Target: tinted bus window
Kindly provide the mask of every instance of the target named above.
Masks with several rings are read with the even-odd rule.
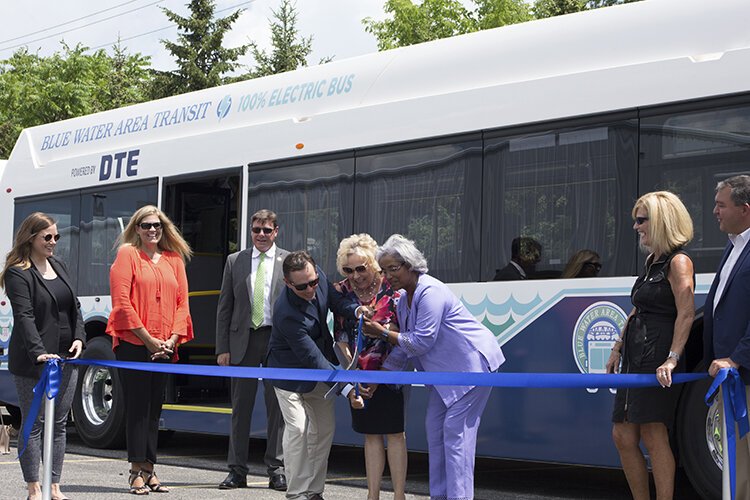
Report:
[[[427,259],[430,274],[446,282],[466,282],[479,280],[478,252],[480,240],[481,158],[481,142],[477,140],[416,148],[402,151],[366,154],[357,157],[356,197],[355,212],[356,232],[368,232],[381,244],[391,234],[400,233],[414,240]]]
[[[80,239],[79,270],[80,275],[78,292],[81,296],[109,294],[109,271],[118,250],[115,246],[117,239],[127,225],[132,214],[140,207],[150,204],[155,205],[157,200],[157,185],[155,180],[147,184],[130,184],[107,189],[87,190],[81,193]]]
[[[558,277],[570,257],[583,248],[600,254],[602,267],[599,276],[629,275],[633,273],[636,243],[630,213],[636,193],[636,120],[625,120],[617,122],[492,138],[485,141],[482,278],[492,279],[496,270],[505,266],[511,258],[511,243],[515,237],[531,237],[542,245],[541,257],[531,278]]]
[[[14,223],[14,234],[24,219],[33,212],[41,212],[45,213],[57,221],[57,230],[62,235],[54,250],[54,254],[67,265],[74,286],[80,283],[78,269],[79,224],[80,216],[80,198],[77,191],[59,195],[16,200]]]
[[[337,276],[335,262],[339,242],[351,233],[352,229],[354,161],[351,157],[285,166],[279,166],[250,171],[247,224],[250,232],[252,214],[261,209],[270,209],[277,213],[279,228],[278,245],[290,251],[305,249],[312,255],[318,265],[333,279]],[[248,248],[252,244],[248,236]]]
[[[693,218],[695,234],[688,250],[694,262],[696,272],[715,272],[727,242],[727,236],[719,231],[718,224],[712,213],[716,183],[733,175],[750,173],[750,104],[727,107],[713,106],[709,109],[666,113],[642,118],[640,134],[641,154],[640,193],[658,189],[669,190],[679,195]]]

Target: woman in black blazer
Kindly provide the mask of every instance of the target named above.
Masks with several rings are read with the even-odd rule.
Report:
[[[23,221],[16,234],[12,250],[8,253],[0,279],[12,306],[14,322],[8,353],[8,365],[16,386],[23,419],[25,422],[33,397],[33,389],[39,379],[46,361],[61,356],[78,358],[83,348],[85,335],[80,307],[64,264],[53,257],[53,251],[60,237],[55,221],[45,214],[36,211]],[[65,428],[77,381],[77,371],[74,366],[64,365],[60,389],[55,404],[51,494],[53,499],[62,500],[66,498],[60,490],[60,479],[65,451]],[[38,416],[28,440],[25,453],[19,458],[30,500],[42,498],[39,478],[39,468],[42,452],[42,423]],[[19,451],[23,447],[19,438]]]

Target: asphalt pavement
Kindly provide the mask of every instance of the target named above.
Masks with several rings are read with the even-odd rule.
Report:
[[[250,498],[264,500],[284,500],[284,493],[269,489],[262,458],[265,441],[250,440],[250,470],[247,489],[219,490],[218,485],[226,475],[226,454],[228,439],[224,436],[217,436],[176,433],[160,444],[159,463],[156,470],[163,483],[172,489],[168,495],[152,493],[149,498],[204,500]],[[622,471],[572,466],[483,459],[477,459],[475,476],[477,500],[570,500],[575,499],[598,500],[626,500],[630,497]],[[125,450],[97,450],[86,447],[70,427],[61,489],[73,500],[104,499],[133,499],[127,488],[127,464]],[[329,460],[329,472],[324,495],[326,500],[367,499],[363,454],[360,448],[334,447]],[[14,449],[11,455],[0,455],[0,500],[24,499],[27,495]],[[418,452],[409,455],[407,500],[429,499],[427,456]],[[682,500],[699,500],[684,475],[678,475],[675,498]],[[393,498],[390,481],[385,477],[381,499],[388,500]]]

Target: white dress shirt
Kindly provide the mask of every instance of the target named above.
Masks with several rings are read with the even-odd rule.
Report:
[[[750,237],[750,228],[737,235],[730,234],[728,239],[733,243],[733,247],[720,273],[720,277],[713,303],[713,310],[715,311],[725,288],[728,279],[738,259],[745,247]]]

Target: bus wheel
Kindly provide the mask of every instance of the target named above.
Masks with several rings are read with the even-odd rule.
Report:
[[[723,416],[719,410],[718,397],[710,408],[704,402],[705,395],[711,385],[712,379],[706,379],[688,384],[683,392],[678,411],[678,443],[680,455],[680,461],[690,481],[697,492],[705,499],[721,499],[722,451],[722,444],[721,439],[722,429],[721,420]]]
[[[96,366],[81,366],[79,373],[77,388],[72,408],[76,430],[83,441],[88,445],[95,448],[115,448],[122,447],[125,442],[125,405],[116,369]],[[83,353],[83,358],[94,359],[114,360],[111,343],[108,337],[96,337],[88,343]]]

